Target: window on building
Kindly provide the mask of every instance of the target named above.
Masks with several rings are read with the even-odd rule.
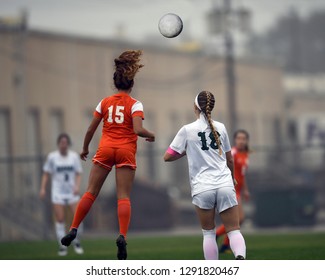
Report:
[[[24,191],[26,191],[26,196],[37,192],[39,188],[42,169],[42,146],[40,128],[40,115],[38,110],[33,108],[27,112],[27,120],[26,124],[27,126],[26,135],[27,139],[26,148],[26,154],[27,156],[23,166],[24,174],[24,179],[22,183],[24,186]]]
[[[64,132],[64,121],[63,112],[59,109],[55,109],[50,112],[49,125],[50,125],[51,139],[50,144],[51,142],[51,149],[56,149],[57,143],[57,138],[60,133]]]
[[[27,118],[27,124],[26,122],[27,128],[27,147],[26,151],[28,155],[35,156],[39,156],[41,152],[40,130],[40,120],[39,111],[36,109],[32,109],[28,111]]]
[[[7,201],[10,197],[11,192],[12,188],[12,168],[11,153],[11,149],[10,118],[10,114],[9,110],[0,108],[0,174],[1,182],[0,186],[1,200]]]

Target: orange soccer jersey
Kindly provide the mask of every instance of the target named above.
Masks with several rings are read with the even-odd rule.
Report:
[[[103,119],[103,124],[102,135],[98,149],[93,159],[94,163],[98,164],[110,170],[114,164],[116,167],[129,166],[132,168],[136,168],[135,156],[137,145],[137,140],[138,136],[134,133],[133,126],[133,118],[138,116],[144,119],[143,107],[142,103],[131,97],[128,93],[123,92],[119,92],[111,96],[103,99],[98,105],[94,113],[95,117]]]
[[[237,182],[237,184],[235,187],[237,196],[240,196],[241,190],[243,186],[246,174],[246,171],[248,167],[248,152],[239,152],[237,148],[233,147],[232,149],[232,153],[234,160],[234,175]]]

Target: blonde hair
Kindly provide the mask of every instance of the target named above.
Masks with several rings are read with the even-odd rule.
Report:
[[[114,84],[117,89],[122,89],[127,90],[133,87],[134,83],[134,78],[139,69],[143,67],[144,65],[139,63],[142,52],[141,50],[129,50],[124,52],[119,56],[119,57],[114,60],[115,66],[115,72],[113,77],[114,81]]]
[[[214,125],[213,126],[213,121],[211,117],[211,112],[213,109],[215,104],[215,100],[214,96],[211,92],[207,91],[203,91],[199,93],[198,98],[198,103],[201,110],[204,114],[207,120],[213,135],[218,146],[219,151],[219,155],[222,155],[222,151],[220,138],[218,133]]]

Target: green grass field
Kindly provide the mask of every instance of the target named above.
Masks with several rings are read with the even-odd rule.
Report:
[[[300,259],[305,260],[310,259],[312,260],[321,259],[325,260],[325,233],[305,233],[303,234],[278,234],[274,235],[246,234],[247,256],[248,259],[271,260],[295,260]],[[57,257],[57,243],[54,241],[12,242],[0,243],[0,259],[59,259],[116,259],[116,248],[114,239],[89,239],[83,241],[83,246],[85,250],[85,254],[81,256],[76,255],[70,247],[68,257]],[[134,237],[130,236],[128,243],[129,260],[150,260],[203,259],[202,246],[202,236],[178,236],[146,237]],[[232,254],[221,254],[220,259],[233,259]]]

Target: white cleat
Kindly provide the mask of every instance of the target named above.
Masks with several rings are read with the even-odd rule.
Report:
[[[68,251],[66,247],[60,247],[58,252],[58,256],[64,257],[62,256],[67,256],[68,252]]]
[[[80,255],[84,254],[84,251],[80,244],[81,243],[75,243],[73,247],[76,254]]]

